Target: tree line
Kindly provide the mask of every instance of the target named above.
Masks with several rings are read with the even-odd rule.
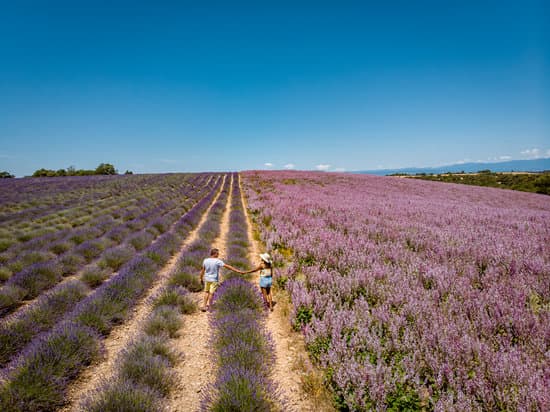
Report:
[[[405,176],[419,179],[437,181],[483,186],[502,188],[550,195],[550,171],[545,171],[537,173],[502,173],[492,172],[488,170],[481,170],[476,173],[450,173],[429,175],[424,173],[413,175],[407,175]]]
[[[101,163],[94,169],[77,169],[73,166],[70,166],[66,169],[59,169],[57,170],[41,168],[35,171],[32,175],[32,177],[52,177],[75,176],[102,175],[117,175],[118,173],[113,164],[105,163]],[[0,178],[14,178],[14,175],[6,171],[2,171],[0,174]],[[133,174],[133,172],[128,170],[123,174]]]

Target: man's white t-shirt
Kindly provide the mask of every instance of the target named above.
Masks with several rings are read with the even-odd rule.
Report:
[[[224,262],[218,258],[206,258],[203,262],[203,267],[205,270],[205,281],[212,282],[217,282],[219,278],[219,269],[224,266]]]

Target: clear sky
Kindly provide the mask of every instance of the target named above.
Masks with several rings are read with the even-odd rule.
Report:
[[[550,157],[550,12],[547,0],[497,1],[313,1],[309,2],[165,1],[0,1],[0,168],[22,177],[39,168],[93,168],[103,162],[114,164],[120,171],[149,172],[266,169],[357,170],[450,164],[458,162]]]

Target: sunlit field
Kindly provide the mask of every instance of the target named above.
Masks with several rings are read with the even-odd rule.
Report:
[[[245,172],[244,178],[250,208],[260,229],[261,238],[277,255],[276,259],[288,261],[278,281],[290,291],[293,307],[291,323],[304,334],[309,352],[323,370],[336,395],[338,406],[344,410],[489,410],[550,410],[550,380],[550,202],[547,196],[496,189],[386,177],[296,172]]]
[[[223,245],[226,262],[243,270],[252,267],[250,228],[276,262],[274,288],[292,300],[287,323],[305,342],[310,360],[321,371],[335,410],[435,410],[440,411],[549,410],[550,290],[550,204],[547,195],[408,179],[332,173],[252,172],[6,179],[0,182],[0,409],[4,411],[87,410],[168,410],[180,380],[186,378],[180,354],[174,349],[190,314],[201,320],[210,354],[202,362],[213,365],[212,380],[197,395],[201,410],[286,410],[281,388],[268,365],[275,364],[275,340],[265,325],[267,316],[258,287],[245,276],[228,274],[214,296],[213,309],[208,313],[196,312],[202,297],[199,276],[202,260],[214,245]],[[112,360],[104,356],[113,346],[113,331],[126,331]],[[86,382],[90,369],[106,374]]]

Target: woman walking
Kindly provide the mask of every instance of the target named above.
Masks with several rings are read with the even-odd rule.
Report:
[[[264,301],[270,311],[273,311],[273,304],[271,291],[273,272],[273,261],[271,257],[268,253],[263,253],[258,256],[262,259],[259,266],[254,269],[250,270],[244,273],[252,273],[258,271],[260,271],[259,285],[261,290]]]

